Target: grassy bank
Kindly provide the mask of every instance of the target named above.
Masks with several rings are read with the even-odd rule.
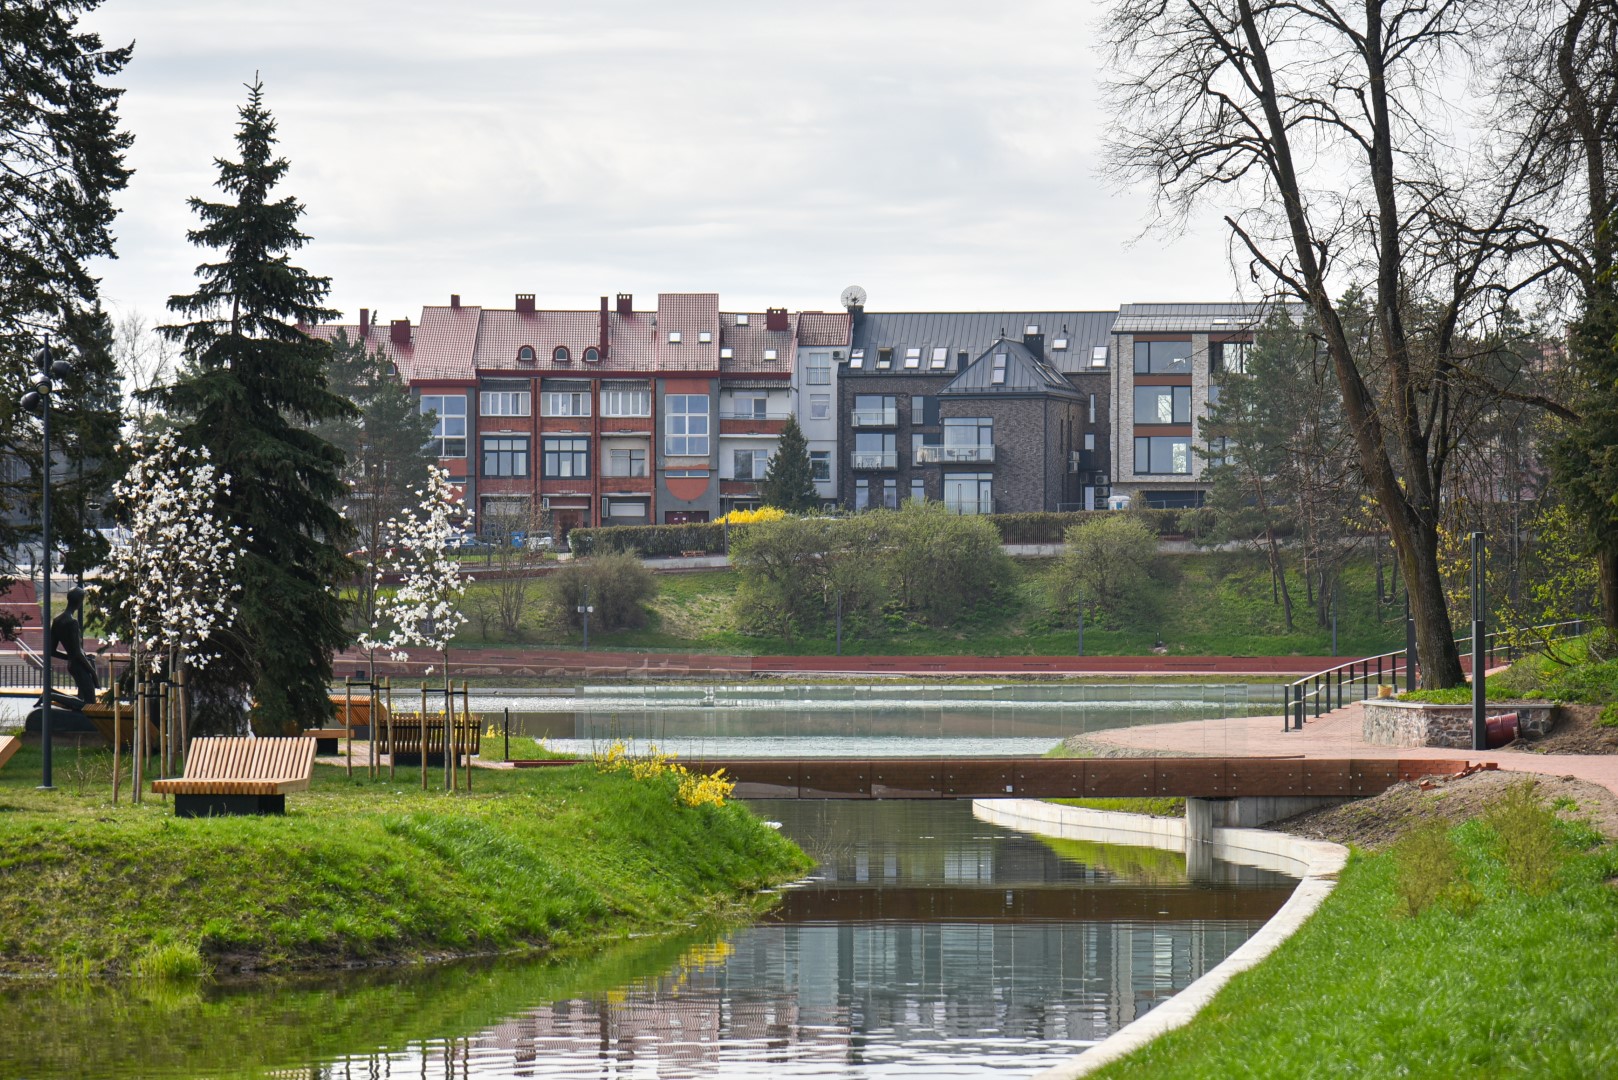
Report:
[[[1150,652],[1160,637],[1171,655],[1329,655],[1331,629],[1319,626],[1303,600],[1303,583],[1293,582],[1298,605],[1290,632],[1271,592],[1263,560],[1240,552],[1164,557],[1134,611],[1086,626],[1085,647],[1089,655],[1142,655]],[[847,655],[1074,655],[1077,635],[1072,613],[1053,614],[1050,597],[1053,560],[1015,560],[1009,585],[946,628],[929,627],[894,614],[844,629],[843,652]],[[732,570],[661,574],[645,628],[611,633],[592,628],[591,648],[606,650],[650,649],[745,655],[831,655],[837,648],[834,626],[790,638],[749,633],[737,623],[732,606],[738,579]],[[1403,642],[1402,606],[1377,602],[1374,569],[1367,563],[1350,566],[1344,576],[1339,630],[1339,653],[1369,655],[1399,647]],[[495,626],[487,639],[472,625],[463,630],[456,647],[578,646],[581,637],[555,622],[541,600],[542,586],[536,583],[518,636],[502,635]],[[478,582],[470,590],[494,589],[494,584]]]
[[[1189,1026],[1171,1033],[1096,1075],[1105,1078],[1271,1076],[1606,1076],[1618,1073],[1618,1015],[1611,1007],[1618,961],[1618,906],[1611,881],[1618,872],[1618,852],[1587,827],[1512,807],[1520,826],[1508,826],[1504,818],[1417,830],[1387,852],[1354,854],[1337,889],[1309,922],[1262,965],[1236,977]]]
[[[739,805],[686,807],[677,801],[672,780],[599,774],[589,767],[477,773],[474,796],[420,792],[415,774],[374,782],[318,765],[310,792],[291,795],[286,817],[181,820],[155,795],[140,807],[110,805],[106,754],[57,750],[55,793],[38,792],[39,752],[29,747],[0,774],[0,972],[183,974],[212,968],[291,969],[599,942],[634,932],[662,932],[745,902],[749,891],[802,873],[806,857]]]

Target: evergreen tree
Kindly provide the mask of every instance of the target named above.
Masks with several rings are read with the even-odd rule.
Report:
[[[0,390],[0,454],[28,464],[0,481],[0,546],[12,547],[28,532],[6,522],[36,518],[42,450],[38,424],[16,402],[33,373],[29,355],[47,339],[57,346],[56,356],[82,367],[54,395],[53,428],[69,433],[71,445],[106,458],[111,446],[100,446],[106,412],[93,393],[100,360],[90,354],[82,364],[74,350],[91,344],[98,285],[86,264],[113,253],[113,196],[126,186],[131,172],[123,160],[133,137],[121,130],[117,108],[122,91],[102,84],[125,67],[131,48],[105,50],[98,35],[81,30],[77,20],[100,5],[98,0],[9,0],[0,6],[0,269]],[[79,494],[65,490],[54,500],[53,533],[71,552],[70,570],[99,555],[94,543],[85,544]],[[65,480],[63,442],[53,432],[55,477]],[[10,616],[0,615],[0,628],[16,624]]]
[[[811,463],[806,441],[795,417],[789,417],[783,429],[775,455],[771,458],[761,485],[761,495],[763,504],[791,512],[801,513],[817,509],[821,503],[814,486]]]
[[[274,155],[276,124],[264,104],[262,82],[254,79],[235,134],[240,161],[218,160],[219,186],[231,202],[188,201],[203,223],[187,234],[191,243],[220,252],[220,261],[201,264],[197,291],[171,297],[168,307],[191,321],[161,331],[184,345],[185,369],[177,382],[156,394],[174,418],[183,445],[204,449],[233,483],[216,510],[230,527],[242,529],[239,613],[232,633],[213,648],[222,658],[202,672],[199,688],[211,702],[252,694],[255,730],[274,733],[321,723],[332,712],[327,696],[333,650],[351,640],[339,587],[351,578],[353,566],[343,553],[350,531],[336,506],[343,493],[343,452],[308,428],[353,413],[354,406],[328,389],[330,345],[299,330],[337,315],[322,305],[330,282],[290,263],[289,254],[309,241],[297,226],[305,208],[294,198],[270,195],[288,170],[288,161]]]

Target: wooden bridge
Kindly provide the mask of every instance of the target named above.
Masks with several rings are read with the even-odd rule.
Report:
[[[1000,757],[986,758],[718,758],[680,759],[691,770],[709,773],[722,769],[736,784],[735,797],[747,799],[905,799],[1181,797],[1202,798],[1289,797],[1357,798],[1379,794],[1397,783],[1427,776],[1452,776],[1472,771],[1464,761],[1416,757],[1392,759],[1306,759],[1302,757],[1252,757],[1211,758],[1118,758],[1072,759]],[[518,767],[565,766],[584,762],[570,759],[513,762]]]

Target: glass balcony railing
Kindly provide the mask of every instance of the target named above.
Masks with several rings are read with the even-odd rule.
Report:
[[[914,459],[917,464],[956,463],[993,463],[995,459],[995,447],[991,445],[959,446],[925,445],[915,448]]]
[[[890,427],[897,426],[897,409],[886,409],[854,410],[851,414],[852,426],[857,428],[864,427]]]
[[[854,453],[852,457],[852,468],[856,470],[872,470],[897,469],[897,451],[876,452]]]

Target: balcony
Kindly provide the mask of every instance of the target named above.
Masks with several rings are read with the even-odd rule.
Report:
[[[898,422],[896,408],[884,409],[853,410],[851,414],[851,423],[854,428],[896,427]]]
[[[952,499],[947,497],[944,501],[946,510],[951,513],[961,515],[987,515],[995,513],[995,503],[991,497],[986,497],[975,500],[969,499]]]
[[[897,451],[887,451],[883,452],[872,452],[856,453],[852,455],[851,467],[855,470],[891,470],[896,469],[898,456]]]
[[[793,414],[787,410],[772,410],[764,412],[753,410],[727,410],[721,409],[719,415],[722,420],[784,421],[790,419]]]
[[[967,463],[980,464],[995,462],[995,446],[991,445],[961,446],[924,445],[916,448],[914,454],[915,464],[948,464]]]

